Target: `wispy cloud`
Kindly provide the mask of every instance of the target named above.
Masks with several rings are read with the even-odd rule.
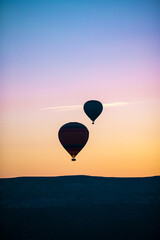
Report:
[[[40,110],[50,110],[65,111],[79,110],[79,109],[83,108],[83,105],[71,105],[67,106],[53,106],[40,108]],[[137,104],[151,102],[151,100],[138,100],[140,101],[124,102],[120,102],[104,103],[103,106],[104,108],[109,107],[118,107],[125,106],[133,104]]]
[[[72,105],[70,106],[64,106],[50,107],[45,107],[40,109],[43,110],[62,110],[60,111],[67,110],[76,110],[81,108],[83,106],[81,105]]]
[[[56,110],[60,111],[69,110],[67,111],[73,110],[77,110],[82,108],[84,106],[82,105],[72,105],[70,106],[61,106],[51,107],[53,106],[49,107],[45,107],[40,109],[41,110]],[[133,104],[133,102],[114,102],[112,103],[105,103],[104,102],[103,107],[114,107],[123,106],[131,104]]]
[[[114,107],[128,105],[132,103],[126,102],[112,102],[114,103],[109,103],[103,104],[103,107]]]

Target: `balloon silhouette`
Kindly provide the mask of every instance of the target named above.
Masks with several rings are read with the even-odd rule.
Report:
[[[72,157],[72,161],[76,161],[75,156],[80,152],[87,142],[88,141],[89,133],[88,129],[82,124],[77,122],[71,122],[62,126],[59,131],[58,136],[60,141],[62,145],[65,149],[71,156]]]
[[[102,103],[96,100],[89,100],[91,101],[87,101],[84,105],[84,110],[87,116],[92,120],[92,124],[94,124],[94,122],[101,113],[103,109],[103,107]]]

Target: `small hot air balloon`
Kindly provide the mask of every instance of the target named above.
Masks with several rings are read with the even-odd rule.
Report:
[[[87,116],[92,120],[92,124],[94,124],[94,122],[101,113],[103,109],[103,107],[102,103],[96,100],[89,100],[91,101],[87,101],[84,105],[84,110]]]
[[[71,122],[62,126],[59,131],[58,134],[59,139],[62,145],[65,149],[71,156],[72,157],[72,161],[76,161],[75,156],[80,152],[87,142],[88,141],[89,133],[88,129],[82,124],[77,122]]]

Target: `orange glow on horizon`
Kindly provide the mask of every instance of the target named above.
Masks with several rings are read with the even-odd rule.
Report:
[[[159,140],[159,119],[157,103],[152,102],[150,103],[143,103],[114,108],[105,109],[93,126],[90,120],[86,117],[82,110],[74,111],[70,115],[65,112],[48,112],[42,111],[32,112],[25,114],[13,115],[9,117],[4,115],[2,119],[3,132],[1,141],[2,151],[2,156],[0,177],[37,176],[81,175],[89,175],[115,177],[135,177],[160,175],[160,166],[159,159],[160,155]],[[57,135],[59,129],[63,124],[73,120],[81,122],[86,125],[90,132],[89,141],[81,152],[77,156],[77,162],[72,162],[69,154],[64,150],[59,141]]]

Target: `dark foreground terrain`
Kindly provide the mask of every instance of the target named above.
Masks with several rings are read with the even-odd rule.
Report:
[[[57,240],[63,239],[68,240],[102,239],[115,240],[154,240],[159,239],[160,227],[160,177],[136,178],[109,178],[82,176],[67,176],[63,177],[28,177],[9,179],[0,179],[0,238],[3,240],[9,239],[16,240],[46,240],[50,239]]]

